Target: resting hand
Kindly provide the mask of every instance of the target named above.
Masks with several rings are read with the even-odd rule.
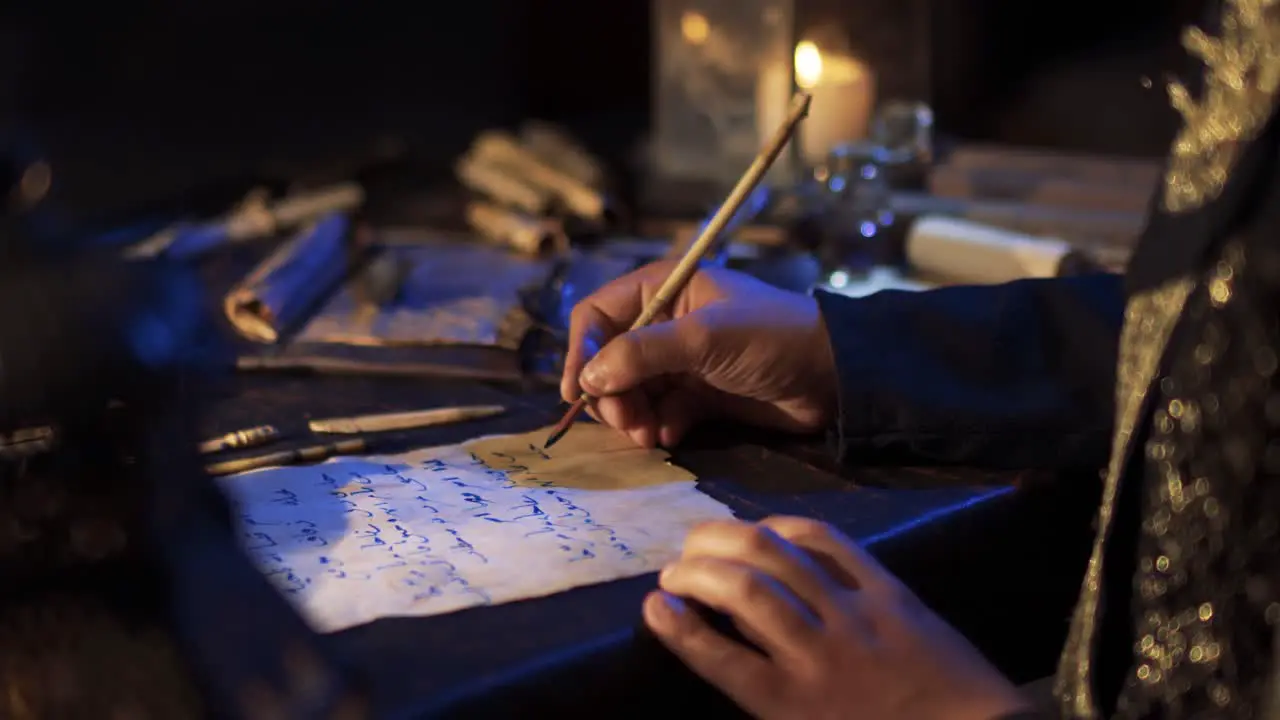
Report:
[[[878,720],[989,720],[1028,709],[1016,690],[968,643],[856,544],[826,524],[800,518],[774,517],[757,524],[732,521],[707,523],[690,532],[680,559],[661,572],[660,588],[645,599],[644,618],[657,637],[691,668],[757,718],[874,718]],[[722,636],[689,610],[680,598],[688,598],[728,615],[740,630],[763,654]]]

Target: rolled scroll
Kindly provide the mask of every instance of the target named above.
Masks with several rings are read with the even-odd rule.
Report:
[[[469,156],[481,162],[492,163],[506,168],[526,181],[553,194],[570,213],[587,220],[604,221],[609,208],[607,198],[600,190],[589,185],[570,174],[551,165],[520,144],[517,139],[504,132],[492,131],[481,134],[473,145]]]
[[[473,201],[466,207],[466,221],[476,232],[489,241],[509,247],[518,252],[528,255],[540,255],[561,254],[569,250],[569,242],[562,228],[557,222],[527,216],[491,203]]]
[[[347,241],[351,221],[344,215],[335,213],[325,216],[297,233],[269,256],[227,294],[224,301],[225,314],[237,331],[247,339],[263,343],[277,343],[283,335],[306,319],[307,315],[334,289],[348,272],[350,252]]]
[[[1047,278],[1065,274],[1066,261],[1073,256],[1073,246],[1056,238],[1037,237],[955,218],[936,216],[918,218],[907,233],[905,253],[912,269],[927,277],[950,283],[971,284],[997,284],[1025,278]]]

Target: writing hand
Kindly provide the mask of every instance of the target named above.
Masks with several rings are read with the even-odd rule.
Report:
[[[574,307],[561,391],[565,401],[575,401],[584,390],[597,399],[590,411],[596,419],[624,432],[642,446],[674,446],[697,421],[716,415],[765,427],[800,432],[821,429],[833,416],[836,392],[835,368],[826,329],[814,298],[777,289],[747,275],[720,269],[698,271],[667,311],[647,327],[627,332],[671,271],[673,262],[659,262],[642,268],[606,285]]]
[[[802,518],[774,517],[757,524],[733,521],[706,523],[689,533],[680,559],[662,571],[659,591],[649,594],[644,603],[644,618],[657,637],[687,665],[756,717],[809,719],[859,717],[881,720],[986,720],[1029,709],[1015,689],[958,633],[944,622],[854,542],[826,524]],[[689,598],[730,616],[737,627],[763,654],[725,637],[688,609],[680,598]]]

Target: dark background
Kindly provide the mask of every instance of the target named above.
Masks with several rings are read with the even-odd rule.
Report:
[[[649,3],[637,0],[607,2],[506,0],[424,3],[370,3],[351,0],[159,0],[103,4],[29,0],[4,4],[0,19],[0,116],[9,137],[36,144],[54,161],[57,199],[87,218],[118,218],[140,205],[169,198],[194,185],[252,176],[285,176],[370,153],[393,137],[402,142],[424,175],[443,176],[477,129],[535,117],[564,122],[618,166],[630,161],[646,129],[649,107]],[[927,95],[936,108],[939,130],[962,138],[1131,155],[1161,155],[1174,128],[1162,86],[1170,72],[1181,70],[1177,28],[1196,18],[1199,0],[914,0],[812,0],[799,12],[843,22],[853,45],[886,74],[888,93]]]

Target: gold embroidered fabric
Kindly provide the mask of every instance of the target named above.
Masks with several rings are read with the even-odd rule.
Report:
[[[1280,0],[1224,0],[1221,36],[1213,39],[1200,29],[1191,28],[1184,33],[1183,46],[1204,63],[1203,88],[1198,101],[1182,83],[1171,83],[1168,90],[1172,104],[1183,118],[1184,124],[1173,144],[1163,192],[1162,205],[1167,212],[1176,213],[1193,210],[1216,198],[1222,190],[1243,146],[1257,135],[1270,116],[1280,76]]]
[[[1186,49],[1204,63],[1203,89],[1196,99],[1184,84],[1172,83],[1169,88],[1170,100],[1185,122],[1171,149],[1162,197],[1162,208],[1171,214],[1194,210],[1219,196],[1245,144],[1254,139],[1270,118],[1280,77],[1280,0],[1223,0],[1220,37],[1212,38],[1200,29],[1187,29],[1182,40]],[[1122,331],[1117,370],[1117,407],[1111,455],[1107,470],[1094,545],[1054,688],[1064,717],[1085,720],[1099,717],[1092,686],[1092,662],[1100,608],[1104,549],[1111,527],[1121,473],[1131,450],[1132,439],[1172,330],[1195,283],[1190,276],[1174,280],[1130,299]]]
[[[1092,653],[1101,597],[1102,564],[1105,542],[1109,531],[1122,469],[1130,448],[1132,436],[1170,334],[1194,283],[1190,278],[1180,278],[1169,282],[1149,292],[1134,296],[1128,303],[1120,340],[1117,376],[1115,429],[1094,544],[1059,670],[1055,692],[1063,706],[1063,716],[1067,718],[1092,719],[1098,716],[1091,685]]]
[[[1280,565],[1275,549],[1279,531],[1280,485],[1274,482],[1280,462],[1277,445],[1280,356],[1280,332],[1276,320],[1280,256],[1265,225],[1228,242],[1184,307],[1182,324],[1152,389],[1141,447],[1134,446],[1133,509],[1141,518],[1134,547],[1136,558],[1129,617],[1134,653],[1116,705],[1115,718],[1260,718],[1273,677],[1271,636],[1280,620],[1280,590],[1273,584]],[[1120,610],[1109,603],[1107,613]]]

